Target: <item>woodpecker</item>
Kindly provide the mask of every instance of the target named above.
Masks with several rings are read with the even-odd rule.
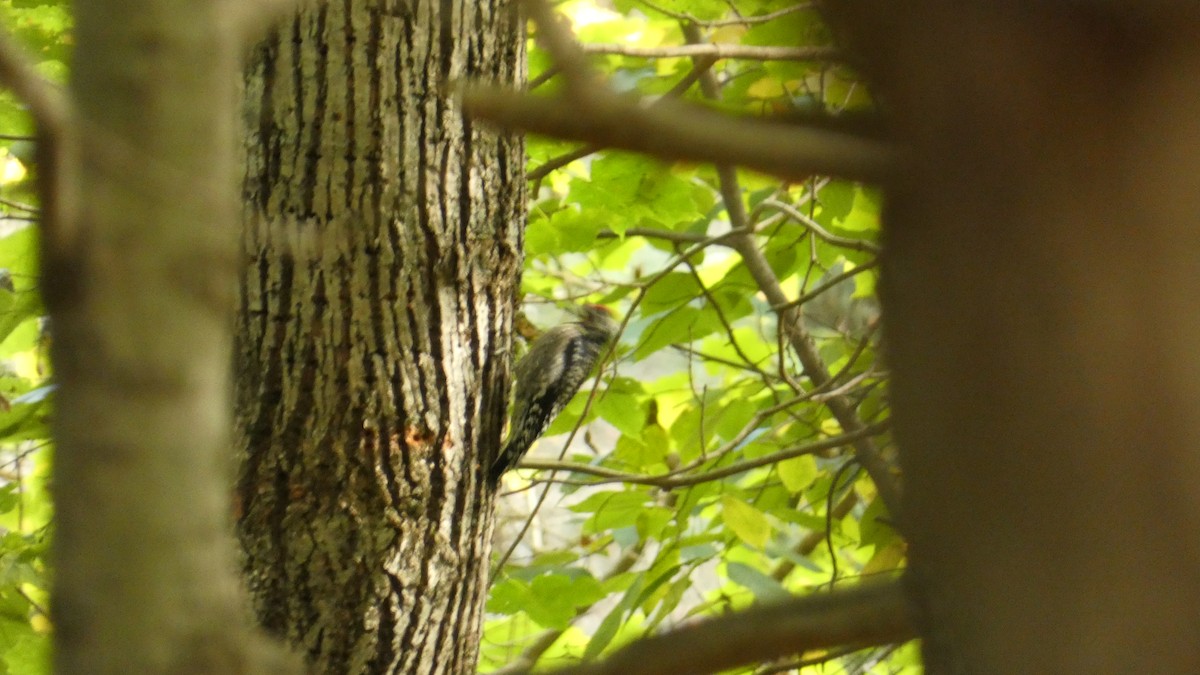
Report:
[[[599,305],[584,305],[581,310],[580,320],[551,328],[535,339],[526,355],[519,361],[515,369],[515,393],[508,440],[491,466],[489,477],[492,485],[497,485],[502,475],[516,466],[528,449],[572,398],[586,379],[604,350],[616,336],[618,327],[609,309]]]

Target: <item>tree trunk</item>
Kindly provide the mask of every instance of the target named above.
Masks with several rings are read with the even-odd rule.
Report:
[[[79,142],[55,169],[67,173],[44,178],[62,191],[43,195],[49,217],[43,226],[45,296],[53,322],[53,358],[58,390],[54,420],[56,509],[54,614],[56,672],[96,675],[134,673],[259,672],[283,663],[259,642],[239,590],[228,508],[230,318],[234,310],[237,250],[234,133],[238,44],[221,3],[186,0],[76,1],[76,47],[70,91],[72,129],[57,129],[56,144]]]
[[[922,604],[928,673],[1200,673],[1200,357],[1200,256],[1200,137],[1195,128],[1200,115],[1200,22],[1194,9],[1139,9],[1135,3],[917,3],[903,6],[868,2],[854,22],[894,116],[907,163],[894,183],[888,207],[884,296],[890,358],[894,367],[894,421],[904,472],[914,588]]]
[[[237,493],[245,568],[261,623],[305,653],[318,673],[473,673],[488,572],[492,499],[483,470],[500,442],[508,381],[509,330],[519,274],[524,201],[522,144],[518,139],[476,129],[460,116],[447,90],[467,78],[513,85],[524,76],[523,28],[509,0],[393,2],[351,0],[308,8],[256,48],[246,75],[247,159],[244,198],[246,264],[237,333],[237,413],[242,453]]]

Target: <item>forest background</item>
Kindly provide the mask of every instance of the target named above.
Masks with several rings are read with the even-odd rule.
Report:
[[[836,395],[852,399],[870,433],[855,436],[889,445],[874,291],[880,197],[876,189],[818,176],[788,184],[752,173],[731,174],[723,186],[716,170],[532,136],[528,141],[530,211],[523,282],[526,336],[568,317],[561,309],[585,301],[608,303],[625,319],[621,342],[597,383],[596,396],[585,390],[555,424],[521,471],[506,478],[496,531],[500,553],[515,545],[491,590],[482,651],[485,670],[514,660],[544,664],[600,655],[613,646],[695,616],[714,614],[900,569],[905,551],[870,480],[846,450],[845,432],[823,402]],[[810,6],[775,7],[776,2],[619,3],[615,8],[575,1],[559,7],[596,57],[593,63],[616,89],[653,97],[704,99],[699,79],[720,83],[720,110],[758,115],[810,117],[870,110],[870,98],[858,77],[837,58],[828,30]],[[9,673],[45,672],[49,640],[47,556],[53,517],[47,485],[53,472],[47,422],[53,404],[44,313],[38,294],[37,201],[32,183],[33,129],[23,103],[7,90],[0,95],[0,127],[7,152],[4,173],[5,236],[0,241],[0,263],[10,287],[0,291],[3,313],[5,486],[0,504],[3,517],[0,651]],[[805,310],[831,378],[818,386],[801,382],[803,367],[779,344],[773,310],[728,240],[732,228],[751,231],[781,290]],[[32,56],[40,73],[63,85],[69,75],[72,21],[68,3],[5,1],[3,25]],[[912,647],[806,657],[814,663],[845,658],[849,672],[891,672],[917,660]],[[541,93],[562,86],[551,58],[530,39],[530,89]],[[723,58],[687,41],[680,21],[704,30],[705,41],[744,49],[742,58]],[[721,189],[739,194],[748,210],[733,224],[721,203]],[[578,438],[560,460],[565,433]]]
[[[1192,299],[1200,292],[1195,251],[1196,84],[1184,76],[1200,59],[1188,36],[1198,17],[1169,3],[1143,8],[1084,2],[1056,8],[952,9],[931,1],[903,13],[879,3],[828,3],[857,52],[838,47],[827,19],[808,3],[702,0],[557,4],[569,27],[535,16],[527,88],[542,104],[480,88],[431,90],[483,121],[580,140],[526,139],[528,217],[517,321],[505,358],[579,302],[607,303],[622,317],[622,334],[593,385],[584,389],[500,492],[479,656],[480,670],[511,672],[585,662],[617,663],[639,639],[740,613],[752,628],[756,611],[797,595],[831,603],[803,605],[805,641],[739,655],[740,672],[903,672],[921,667],[914,635],[923,631],[926,666],[941,673],[1038,663],[1048,672],[1195,671],[1196,546],[1195,444],[1200,438]],[[0,439],[7,453],[0,502],[0,659],[9,673],[47,672],[51,637],[85,634],[50,621],[49,583],[79,569],[50,570],[47,554],[57,529],[48,489],[56,474],[49,437],[51,420],[80,437],[83,421],[54,418],[55,383],[46,357],[56,335],[78,342],[79,317],[49,327],[39,288],[71,296],[35,224],[64,204],[43,201],[47,164],[61,169],[27,115],[60,122],[31,75],[65,84],[77,35],[65,3],[3,0],[2,19],[13,40],[0,53],[9,90],[0,97],[3,163],[0,313]],[[272,626],[319,664],[336,658],[290,626]],[[740,121],[766,117],[778,143],[753,145]],[[146,377],[126,372],[131,384],[157,383],[162,354],[151,352]],[[460,634],[455,664],[474,663],[476,644]],[[915,608],[899,602],[899,578],[913,558],[906,580]],[[879,237],[885,178],[890,212],[886,241]],[[1113,81],[1131,84],[1138,96],[1110,99]],[[885,273],[885,324],[875,292],[881,266]],[[87,370],[89,353],[75,350],[67,366]],[[139,534],[107,543],[123,556]],[[156,496],[189,483],[146,483]],[[479,463],[496,437],[469,448]],[[875,595],[845,593],[868,579]],[[881,85],[873,100],[861,72]],[[1071,639],[1045,640],[1050,625]],[[100,156],[108,168],[131,158]]]

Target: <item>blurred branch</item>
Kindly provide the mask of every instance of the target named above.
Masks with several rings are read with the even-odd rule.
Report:
[[[549,99],[484,84],[468,84],[458,92],[464,113],[507,128],[583,141],[595,145],[641,152],[666,159],[736,164],[791,180],[802,180],[814,172],[872,181],[883,180],[890,164],[890,153],[882,143],[842,133],[737,116],[661,98],[649,106],[638,99],[615,94],[593,74],[585,58],[585,53],[602,53],[614,47],[605,45],[579,46],[564,23],[560,21],[544,0],[525,0],[525,5],[537,22],[539,38],[556,60],[568,85],[565,99]],[[719,45],[692,45],[676,48],[674,55],[703,59],[772,54],[771,58],[811,58],[829,51],[825,48],[784,49]]]
[[[67,123],[68,114],[66,101],[61,90],[38,73],[26,54],[15,44],[11,35],[5,32],[0,32],[0,84],[9,89],[28,109],[39,132],[39,140],[44,140],[44,134],[59,135]]]
[[[905,641],[916,636],[902,584],[893,581],[798,598],[777,604],[762,606],[689,625],[670,632],[633,642],[603,661],[552,671],[552,675],[657,675],[663,673],[714,673],[744,664],[764,661],[816,649],[853,645],[864,646]]]
[[[583,141],[602,146],[650,154],[668,160],[730,163],[797,182],[814,173],[836,175],[857,180],[880,181],[886,176],[891,159],[884,144],[839,133],[725,114],[700,106],[665,100],[649,108],[635,99],[608,94],[594,96],[585,108],[564,100],[553,100],[484,85],[469,85],[461,92],[461,103],[467,114],[508,128]]]
[[[37,166],[37,190],[41,208],[39,212],[43,243],[46,252],[61,251],[65,246],[73,205],[69,191],[71,183],[66,174],[68,167],[65,154],[70,150],[67,138],[70,132],[70,108],[65,95],[59,88],[41,76],[24,52],[14,44],[12,36],[0,30],[0,84],[9,89],[26,106],[36,127],[36,143],[34,160]]]
[[[617,55],[635,58],[657,58],[708,57],[718,59],[730,59],[788,61],[832,61],[840,59],[843,55],[836,48],[822,46],[802,47],[780,47],[716,43],[655,47],[641,47],[612,44],[593,44],[582,45],[582,49],[586,54]]]
[[[522,4],[528,16],[536,25],[536,39],[552,57],[556,67],[561,73],[565,81],[567,96],[577,103],[584,103],[600,90],[599,77],[589,64],[586,55],[575,40],[567,21],[558,15],[546,0],[524,0]]]
[[[823,284],[803,294],[799,298],[775,305],[771,307],[778,312],[788,309],[798,307],[831,290],[844,281],[864,272],[879,267],[879,259],[873,259],[844,271],[830,278]]]
[[[270,28],[310,0],[226,0],[223,12],[233,20],[233,27],[242,43],[247,45],[255,43],[262,39]]]
[[[550,159],[538,167],[527,172],[527,181],[537,187],[546,175],[575,161],[601,150],[604,146],[589,144],[555,158]],[[711,68],[716,59],[697,59],[691,70],[667,92],[663,94],[662,99],[679,97],[696,82],[704,72]],[[552,68],[549,72],[557,70]]]

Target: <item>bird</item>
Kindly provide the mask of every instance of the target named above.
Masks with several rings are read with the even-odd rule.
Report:
[[[579,320],[555,326],[536,338],[525,355],[516,365],[513,403],[508,439],[490,467],[489,480],[493,486],[498,485],[502,475],[517,465],[533,443],[545,430],[572,398],[589,375],[605,349],[616,339],[619,328],[610,309],[602,305],[592,304],[581,306]]]

